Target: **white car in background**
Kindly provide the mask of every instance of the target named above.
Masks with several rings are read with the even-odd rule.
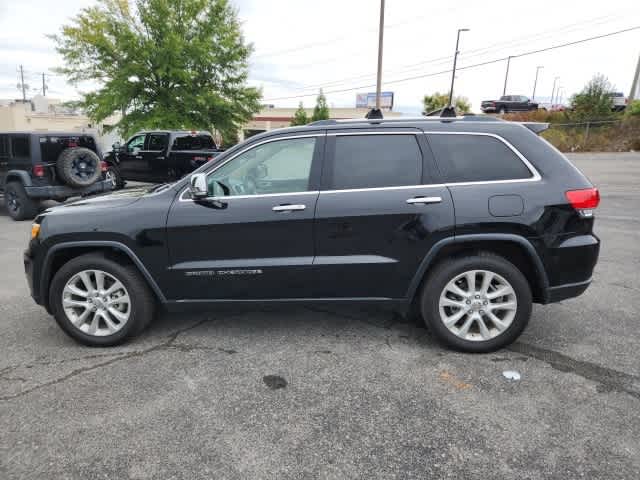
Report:
[[[621,111],[625,109],[627,105],[628,101],[623,92],[612,92],[608,94],[612,99],[613,103],[612,108],[615,111]]]

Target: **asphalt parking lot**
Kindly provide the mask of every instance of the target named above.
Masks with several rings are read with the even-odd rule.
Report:
[[[508,349],[482,356],[449,352],[435,343],[426,330],[389,314],[372,310],[295,308],[213,312],[195,315],[164,315],[133,343],[113,349],[91,349],[74,344],[29,296],[21,261],[31,222],[15,223],[0,209],[0,478],[146,479],[157,478],[369,479],[373,478],[538,479],[640,479],[640,154],[577,154],[571,157],[601,190],[602,201],[597,213],[596,232],[604,242],[593,285],[582,297],[547,306],[535,306],[532,321],[520,340]],[[520,381],[506,380],[503,371],[519,371]]]

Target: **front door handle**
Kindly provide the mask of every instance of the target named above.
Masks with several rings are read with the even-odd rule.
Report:
[[[419,196],[415,196],[417,197],[410,198],[406,200],[406,203],[411,204],[431,204],[440,203],[442,202],[442,198],[438,196],[431,197]]]
[[[283,205],[278,205],[273,207],[272,210],[278,212],[300,211],[304,210],[306,209],[306,205],[300,204],[281,204]]]

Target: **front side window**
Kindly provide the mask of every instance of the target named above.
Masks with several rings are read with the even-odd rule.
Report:
[[[149,137],[148,147],[147,150],[154,151],[160,151],[165,149],[167,141],[167,134],[150,134]]]
[[[143,134],[144,135],[139,135],[132,138],[127,144],[127,151],[130,152],[137,148],[137,149],[142,150],[144,147],[145,135]]]
[[[239,155],[213,172],[208,178],[208,187],[209,195],[218,197],[227,196],[268,194],[302,192],[308,190],[312,162],[317,138],[311,138],[286,139],[269,142],[255,147]]]
[[[353,135],[337,136],[335,140],[335,153],[327,168],[327,185],[329,189],[346,189],[417,185],[421,183],[422,157],[415,135],[407,134],[381,134],[377,135]]]
[[[491,181],[502,180],[525,179],[532,177],[532,173],[519,157],[507,145],[497,138],[485,135],[445,134],[428,134],[428,139],[446,182],[456,183],[461,182]]]

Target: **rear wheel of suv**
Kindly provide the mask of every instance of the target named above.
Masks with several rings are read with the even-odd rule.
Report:
[[[102,173],[100,160],[97,154],[88,148],[80,147],[74,147],[63,150],[58,158],[56,166],[58,172],[60,176],[69,186],[81,188],[90,186],[100,179]]]
[[[51,284],[49,301],[56,321],[67,334],[79,342],[89,346],[110,346],[119,344],[138,334],[146,327],[153,317],[155,308],[155,299],[145,281],[132,265],[122,265],[99,254],[87,254],[71,260],[56,273]]]
[[[477,353],[494,351],[511,343],[519,336],[526,326],[530,318],[532,306],[532,294],[527,280],[517,267],[502,257],[491,254],[480,254],[446,261],[438,265],[425,281],[421,297],[421,311],[427,325],[438,340],[458,350]]]
[[[20,220],[31,219],[35,217],[38,211],[38,203],[27,196],[26,192],[23,186],[20,182],[9,182],[5,187],[4,197],[5,199],[5,205],[10,216],[15,220]]]

